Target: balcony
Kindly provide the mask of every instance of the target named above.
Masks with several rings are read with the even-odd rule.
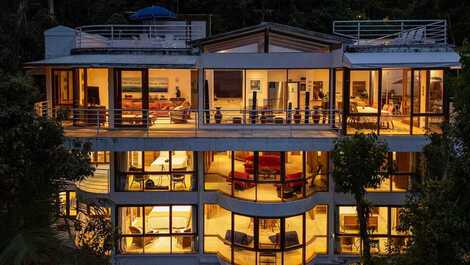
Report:
[[[184,49],[191,48],[190,44],[192,40],[204,38],[206,34],[205,29],[205,25],[201,23],[196,23],[188,24],[183,21],[175,21],[162,24],[148,25],[96,25],[84,26],[76,28],[75,45],[75,49]]]
[[[45,116],[59,119],[65,130],[66,136],[77,137],[93,137],[97,136],[114,137],[234,137],[260,137],[264,138],[281,137],[337,137],[337,128],[333,128],[328,118],[333,111],[325,111],[325,121],[318,117],[318,122],[314,122],[315,118],[304,112],[299,112],[299,117],[295,119],[295,113],[290,113],[292,120],[288,121],[289,114],[285,111],[277,114],[284,122],[275,122],[275,119],[266,119],[261,112],[256,113],[256,117],[246,112],[243,119],[239,118],[239,122],[233,122],[233,118],[228,115],[224,119],[219,121],[216,117],[216,110],[210,110],[200,111],[192,109],[188,110],[176,110],[156,111],[145,109],[139,110],[92,108],[74,108],[62,107],[47,109],[44,102],[39,102],[35,105],[38,116]],[[336,119],[340,118],[339,112],[334,112]],[[242,109],[236,113],[245,113]],[[341,124],[338,119],[335,124]],[[204,122],[199,116],[203,115]],[[272,133],[274,128],[277,133]]]

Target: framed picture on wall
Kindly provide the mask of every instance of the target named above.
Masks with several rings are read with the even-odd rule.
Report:
[[[252,91],[260,91],[261,89],[260,84],[261,84],[260,80],[251,80],[250,82],[250,86]]]

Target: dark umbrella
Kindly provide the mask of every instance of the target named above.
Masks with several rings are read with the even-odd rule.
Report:
[[[151,6],[139,10],[134,13],[134,14],[130,16],[130,19],[135,20],[151,20],[161,18],[176,18],[176,14],[173,12],[163,7],[159,6]]]

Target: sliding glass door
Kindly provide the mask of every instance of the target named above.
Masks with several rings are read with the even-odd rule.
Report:
[[[146,126],[146,122],[148,105],[148,86],[146,80],[147,72],[141,69],[135,70],[124,70],[116,70],[117,90],[115,103],[116,107],[116,111],[115,124],[118,126],[128,126],[137,127]]]

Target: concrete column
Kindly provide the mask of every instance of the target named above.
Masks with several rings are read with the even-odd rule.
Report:
[[[110,152],[110,157],[109,155],[110,161],[110,166],[108,184],[109,182],[109,188],[108,192],[111,193],[115,191],[116,190],[115,187],[116,183],[115,182],[115,152]]]
[[[114,100],[114,94],[115,90],[114,85],[115,84],[114,79],[114,68],[109,68],[108,71],[108,116],[109,128],[114,128],[114,110],[113,112],[115,104]]]
[[[336,209],[335,196],[335,185],[334,180],[332,175],[333,165],[333,161],[331,153],[330,152],[329,159],[329,177],[328,175],[329,180],[328,181],[329,189],[328,218],[328,256],[330,260],[334,259],[335,245],[335,213]]]
[[[197,180],[198,202],[198,240],[198,252],[201,256],[204,252],[204,206],[203,202],[204,182],[204,168],[203,153],[204,152],[201,151],[197,152]]]

